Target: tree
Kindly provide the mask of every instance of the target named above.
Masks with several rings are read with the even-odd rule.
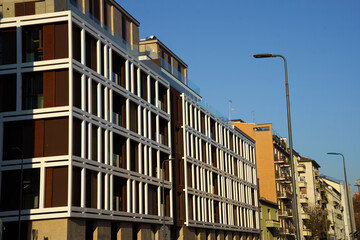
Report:
[[[355,193],[353,199],[354,214],[355,220],[356,230],[360,230],[360,197],[359,193]]]
[[[304,210],[307,214],[309,214],[310,218],[305,224],[306,228],[312,231],[312,236],[309,238],[313,240],[326,239],[326,229],[329,229],[329,227],[331,223],[327,218],[327,211],[321,208],[321,206],[312,204],[312,205],[307,206]],[[327,225],[326,227],[325,225],[325,220]]]

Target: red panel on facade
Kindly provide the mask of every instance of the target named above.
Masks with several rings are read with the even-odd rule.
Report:
[[[56,118],[52,119],[46,119],[45,122],[45,137],[44,156],[64,155],[68,154],[68,118]]]

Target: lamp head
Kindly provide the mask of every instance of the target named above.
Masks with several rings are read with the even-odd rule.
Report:
[[[275,55],[266,53],[262,53],[260,54],[256,54],[252,56],[255,58],[264,58],[275,57],[273,56]]]
[[[330,152],[326,154],[333,155],[341,155],[338,153],[334,152]]]

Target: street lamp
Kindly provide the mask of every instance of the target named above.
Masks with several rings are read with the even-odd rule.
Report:
[[[293,147],[292,138],[291,123],[290,108],[289,91],[288,82],[287,63],[286,59],[284,56],[277,54],[261,53],[263,54],[256,54],[252,56],[255,58],[265,58],[276,57],[280,57],[284,60],[285,76],[286,93],[287,113],[288,132],[289,138],[290,156],[291,170],[292,178],[293,192],[294,190],[293,199],[293,209],[296,232],[297,239],[301,239],[300,234],[300,230],[298,217],[297,204],[296,184],[295,171],[295,165],[293,159]]]
[[[162,235],[164,240],[168,239],[167,238],[165,226],[165,199],[164,195],[165,187],[165,177],[164,173],[165,171],[164,167],[164,163],[173,160],[175,160],[175,158],[169,158],[171,159],[166,159],[161,163],[162,177],[161,175],[162,181],[162,200],[163,204],[162,211],[162,217],[163,223],[162,230],[163,234]]]
[[[20,240],[21,232],[21,215],[22,203],[23,185],[23,162],[24,154],[21,148],[17,147],[13,147],[12,149],[19,152],[21,155],[20,178],[20,182],[19,199],[19,203],[18,220],[18,240]]]
[[[352,224],[351,211],[349,198],[348,187],[346,171],[345,163],[345,159],[343,154],[342,153],[330,152],[326,154],[333,155],[341,155],[343,160],[344,175],[345,179],[345,190],[346,196],[348,207],[349,216],[350,230],[351,231],[350,235],[350,239],[353,239],[353,228]]]

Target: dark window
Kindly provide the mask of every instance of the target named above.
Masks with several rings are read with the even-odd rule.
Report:
[[[16,62],[17,51],[16,44],[16,29],[14,28],[7,28],[5,29],[1,29],[0,32],[0,65],[7,64],[15,64]]]
[[[77,167],[73,167],[73,176],[72,183],[73,181],[72,190],[72,206],[76,206],[80,207],[81,205],[80,200],[81,202],[81,168]]]
[[[126,169],[126,138],[116,134],[114,134],[113,137],[113,165],[117,167],[120,167]]]
[[[41,72],[34,72],[32,73],[25,73],[21,76],[23,76],[22,86],[23,90],[23,94],[22,101],[23,101],[22,108],[25,109],[30,109],[43,108],[43,73]]]
[[[97,172],[90,170],[87,169],[86,172],[86,207],[93,208],[97,208]]]
[[[126,127],[126,99],[123,97],[115,93],[114,92],[113,105],[113,123],[117,124],[117,125],[122,127]]]
[[[72,29],[73,33],[73,58],[78,61],[81,62],[81,30],[77,25],[73,24]]]
[[[159,125],[159,142],[164,145],[168,145],[168,122],[162,118],[160,118]]]
[[[23,54],[22,59],[23,57],[23,62],[42,61],[43,59],[43,29],[42,25],[37,25],[39,26],[33,26],[23,27],[22,34],[23,32]]]
[[[15,111],[16,109],[16,74],[11,74],[7,75],[0,75],[0,112]]]
[[[130,104],[130,130],[137,133],[138,131],[138,107],[136,103],[135,105],[135,103],[131,101]]]
[[[104,17],[103,21],[105,22],[103,22],[105,26],[103,27],[108,28],[109,28],[111,23],[110,21],[111,11],[111,4],[106,1],[104,1],[103,4],[104,4],[103,11],[103,19]]]
[[[140,79],[141,85],[141,96],[146,102],[147,100],[147,90],[148,92],[147,83],[147,74],[145,72],[141,71],[141,75]]]
[[[77,107],[77,108],[81,109],[81,84],[82,78],[81,80],[82,75],[79,73],[75,71],[73,73],[73,106]]]
[[[156,115],[153,113],[151,113],[151,135],[152,133],[151,139],[155,141],[157,141],[156,136],[157,138],[156,125]]]
[[[91,160],[97,161],[98,159],[98,147],[97,149],[98,143],[98,126],[94,125],[92,125],[92,147],[91,145],[92,156]]]
[[[90,17],[94,19],[99,25],[100,21],[100,0],[89,0],[89,12],[91,15]]]
[[[46,168],[45,194],[45,207],[56,207],[65,206],[67,205],[68,187],[68,167],[55,167],[53,168]]]
[[[15,210],[19,209],[20,179],[20,170],[15,170],[11,171],[3,171],[2,173],[1,190],[2,192],[0,200],[0,211],[6,211]],[[23,172],[22,195],[23,193],[22,204],[22,209],[30,209],[39,208],[39,191],[40,183],[39,185],[40,177],[40,169],[37,168],[33,169],[24,169]]]
[[[137,95],[138,95],[138,74],[137,74],[138,72],[138,68],[134,67],[134,74],[133,89],[133,93]]]
[[[151,104],[156,105],[156,101],[155,90],[155,80],[152,78],[150,78],[150,98]]]
[[[123,178],[115,176],[114,175],[113,194],[114,194],[113,199],[113,209],[116,211],[126,211],[126,207],[127,191],[127,180]]]
[[[124,88],[126,87],[125,70],[125,59],[119,55],[117,53],[113,52],[112,57],[113,64],[112,67],[113,81],[117,84]]]
[[[157,199],[157,186],[152,185],[148,185],[148,213],[152,215],[158,215]]]
[[[81,129],[82,121],[76,118],[73,118],[73,155],[81,157]]]
[[[28,209],[39,208],[39,197],[40,177],[40,171],[39,167],[34,169],[27,169],[23,171],[23,185],[22,183],[23,191],[23,199],[22,208],[24,209]]]
[[[90,112],[94,115],[97,115],[98,113],[98,109],[97,105],[98,101],[98,90],[97,92],[98,83],[96,81],[92,81],[91,87],[92,97],[91,95],[92,101],[91,103],[92,107],[92,112]]]
[[[158,84],[158,88],[159,100],[158,102],[159,106],[160,109],[166,112],[167,110],[167,90],[162,84]]]
[[[130,140],[130,170],[133,171],[138,172],[138,143],[134,141]]]
[[[97,40],[88,33],[86,33],[85,42],[86,40],[86,66],[97,72]]]
[[[126,25],[127,27],[126,20],[126,19],[123,15],[122,17],[122,38],[126,41],[128,41],[127,30]]]

